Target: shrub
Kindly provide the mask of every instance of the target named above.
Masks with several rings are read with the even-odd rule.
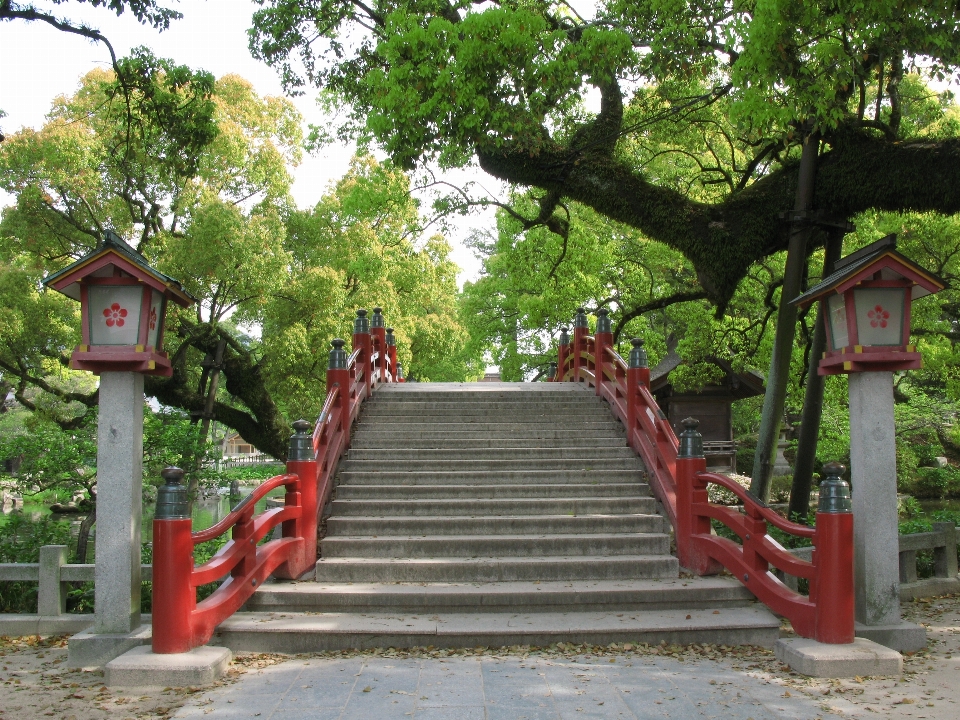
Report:
[[[769,502],[780,503],[789,502],[792,486],[793,477],[790,474],[771,477]]]
[[[939,499],[960,496],[960,470],[952,466],[940,468],[919,468],[912,480],[901,484],[902,490],[917,498],[926,499]]]
[[[56,521],[43,516],[35,520],[21,512],[14,511],[0,525],[0,562],[11,563],[38,563],[40,547],[44,545],[72,545],[69,522]],[[0,582],[0,613],[37,613],[38,584],[34,582]]]
[[[283,464],[279,463],[248,465],[225,469],[222,473],[226,486],[232,481],[236,480],[242,484],[247,481],[259,481],[268,479],[276,475],[284,473],[285,469]]]

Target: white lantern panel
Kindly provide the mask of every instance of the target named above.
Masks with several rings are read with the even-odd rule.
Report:
[[[149,324],[148,331],[147,345],[156,349],[158,349],[157,343],[162,323],[164,318],[163,295],[155,290],[152,290],[151,303],[148,319]]]
[[[849,334],[847,325],[846,308],[843,295],[830,295],[827,301],[828,320],[833,350],[838,350],[849,345]]]
[[[856,313],[859,344],[863,346],[901,346],[906,342],[903,336],[903,324],[906,295],[906,288],[859,288],[854,290],[854,298]]]
[[[88,295],[90,334],[91,345],[137,345],[141,312],[142,285],[94,285],[89,288]]]

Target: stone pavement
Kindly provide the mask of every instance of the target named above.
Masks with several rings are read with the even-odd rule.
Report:
[[[361,656],[337,658],[296,658],[241,676],[238,682],[197,695],[172,717],[179,718],[290,720],[545,720],[597,718],[651,719],[655,718],[748,720],[836,718],[815,700],[709,660],[682,661],[665,656],[617,655],[558,657],[507,655],[458,656],[444,658]]]

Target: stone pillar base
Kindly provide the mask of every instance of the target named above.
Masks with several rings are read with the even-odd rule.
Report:
[[[109,687],[141,687],[148,686],[171,687],[196,687],[210,685],[220,678],[226,670],[233,655],[228,648],[203,646],[185,653],[171,654],[154,654],[149,646],[142,646],[131,649],[105,665],[105,684]]]
[[[879,625],[866,625],[859,622],[855,623],[855,635],[859,638],[866,638],[886,647],[901,652],[915,652],[926,647],[927,641],[926,630],[920,625],[904,621],[898,623]]]
[[[775,646],[775,654],[778,660],[790,666],[794,671],[808,676],[828,678],[850,678],[860,676],[899,676],[902,671],[902,656],[897,652],[867,639],[856,637],[852,644],[827,644],[804,638],[786,638],[778,640]]]
[[[133,648],[143,645],[149,645],[152,639],[152,629],[150,625],[142,625],[133,632],[122,634],[101,634],[95,633],[88,629],[73,636],[68,640],[68,654],[67,665],[71,668],[101,668],[115,658]]]

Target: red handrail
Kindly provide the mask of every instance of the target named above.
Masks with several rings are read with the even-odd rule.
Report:
[[[681,454],[678,438],[650,392],[649,371],[644,361],[632,367],[613,349],[611,332],[598,332],[592,337],[586,334],[585,322],[574,328],[572,343],[560,345],[556,381],[583,382],[607,402],[613,414],[624,424],[628,443],[645,462],[650,486],[662,504],[675,533],[677,552],[681,565],[700,575],[711,574],[727,569],[771,609],[789,618],[797,634],[827,643],[850,643],[854,639],[852,529],[851,512],[817,512],[815,528],[787,521],[726,476],[706,472],[702,451]],[[787,533],[812,540],[815,548],[811,562],[797,559],[766,533],[768,523]],[[718,484],[734,493],[743,503],[744,513],[708,502],[707,483]],[[771,566],[809,581],[808,597],[789,589],[769,571]],[[741,538],[741,544],[712,534],[711,521],[719,521]],[[701,441],[693,422],[688,430],[692,449]]]
[[[328,500],[337,463],[350,444],[350,428],[366,398],[384,382],[396,382],[396,347],[387,345],[384,328],[374,328],[373,339],[357,322],[361,331],[353,335],[353,351],[349,357],[340,349],[344,341],[335,341],[327,377],[327,394],[312,433],[309,423],[297,421],[285,474],[268,479],[211,528],[192,533],[192,519],[180,513],[154,519],[153,624],[153,651],[157,653],[184,653],[209,641],[217,625],[235,613],[270,575],[296,579],[316,566],[318,516]],[[232,529],[232,537],[210,560],[195,568],[193,560],[194,546],[221,536]],[[255,515],[255,504],[272,490],[285,485],[284,506]],[[228,575],[213,594],[197,604],[196,587],[221,579]],[[259,544],[277,525],[282,527],[281,537]],[[182,487],[173,484],[170,497],[185,497]]]

